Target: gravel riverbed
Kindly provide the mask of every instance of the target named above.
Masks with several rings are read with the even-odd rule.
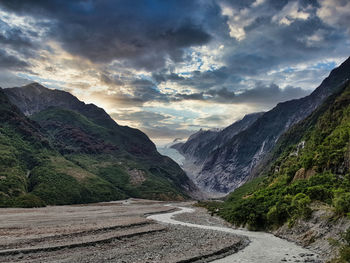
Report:
[[[165,206],[166,203],[133,199],[125,201],[75,206],[60,206],[35,209],[0,209],[0,262],[121,262],[125,263],[146,262],[208,262],[232,253],[249,244],[247,239],[228,233],[177,225],[162,224],[146,218],[149,214],[156,214],[174,211],[174,207]],[[197,219],[208,222],[203,211]],[[181,205],[189,206],[188,202]]]

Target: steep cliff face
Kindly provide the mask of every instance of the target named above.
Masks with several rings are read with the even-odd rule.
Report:
[[[238,121],[234,123],[222,130],[201,130],[194,134],[190,136],[186,142],[173,145],[172,147],[176,149],[185,156],[194,159],[195,163],[199,164],[205,161],[208,155],[214,150],[222,146],[240,132],[244,130],[248,127],[254,122],[261,116],[263,115],[263,111],[259,113],[254,113],[246,115],[243,119]]]
[[[341,65],[332,71],[316,90],[309,95],[303,98],[280,103],[276,107],[262,115],[244,129],[223,141],[219,147],[214,146],[209,150],[204,151],[203,159],[196,157],[201,154],[192,155],[195,159],[194,164],[200,160],[201,167],[191,171],[199,187],[210,193],[219,193],[224,194],[233,190],[244,183],[252,177],[252,171],[271,150],[280,136],[291,126],[304,119],[311,113],[330,95],[338,90],[340,86],[346,82],[350,77],[350,59],[348,59]],[[199,147],[198,152],[202,151]]]

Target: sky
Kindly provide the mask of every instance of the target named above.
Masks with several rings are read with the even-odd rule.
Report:
[[[0,0],[0,86],[4,88],[23,85],[32,82],[37,82],[49,87],[68,91],[87,103],[93,103],[105,109],[119,124],[139,128],[158,144],[164,143],[177,138],[185,138],[201,128],[208,129],[225,127],[249,113],[269,110],[280,102],[305,96],[311,93],[329,73],[335,67],[350,56],[350,0],[49,0]]]

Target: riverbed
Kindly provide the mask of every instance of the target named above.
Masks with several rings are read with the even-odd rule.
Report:
[[[51,262],[80,263],[98,263],[102,262],[119,263],[145,263],[208,262],[245,247],[248,243],[247,239],[230,233],[172,224],[166,224],[147,218],[151,214],[162,214],[174,211],[176,207],[168,206],[163,202],[135,199],[130,199],[121,201],[81,205],[53,206],[27,209],[17,208],[0,208],[0,262],[43,263]],[[181,203],[181,206],[189,206],[191,203]],[[207,215],[209,222],[211,217]]]
[[[294,262],[323,262],[316,253],[307,249],[301,247],[289,241],[278,238],[271,234],[263,232],[255,232],[242,229],[234,229],[227,226],[225,227],[222,222],[219,222],[214,225],[202,220],[199,225],[196,221],[200,218],[199,213],[204,213],[197,208],[175,206],[180,210],[174,212],[154,215],[147,217],[164,224],[178,225],[215,231],[229,233],[249,238],[250,242],[248,246],[238,252],[220,259],[211,261],[217,263],[248,263],[257,262],[261,263]],[[181,218],[181,222],[177,217],[182,214],[187,216]]]

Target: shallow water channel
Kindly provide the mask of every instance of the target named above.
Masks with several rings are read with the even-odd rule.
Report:
[[[221,259],[215,260],[212,262],[219,263],[252,263],[256,262],[260,263],[295,262],[322,262],[314,252],[313,252],[286,240],[276,237],[270,233],[249,231],[242,229],[234,229],[226,227],[210,226],[188,223],[179,221],[172,218],[174,215],[182,213],[192,213],[196,210],[186,207],[176,207],[181,210],[169,213],[159,214],[148,216],[149,219],[152,219],[162,223],[178,225],[226,232],[248,237],[251,242],[247,247],[233,254]]]

